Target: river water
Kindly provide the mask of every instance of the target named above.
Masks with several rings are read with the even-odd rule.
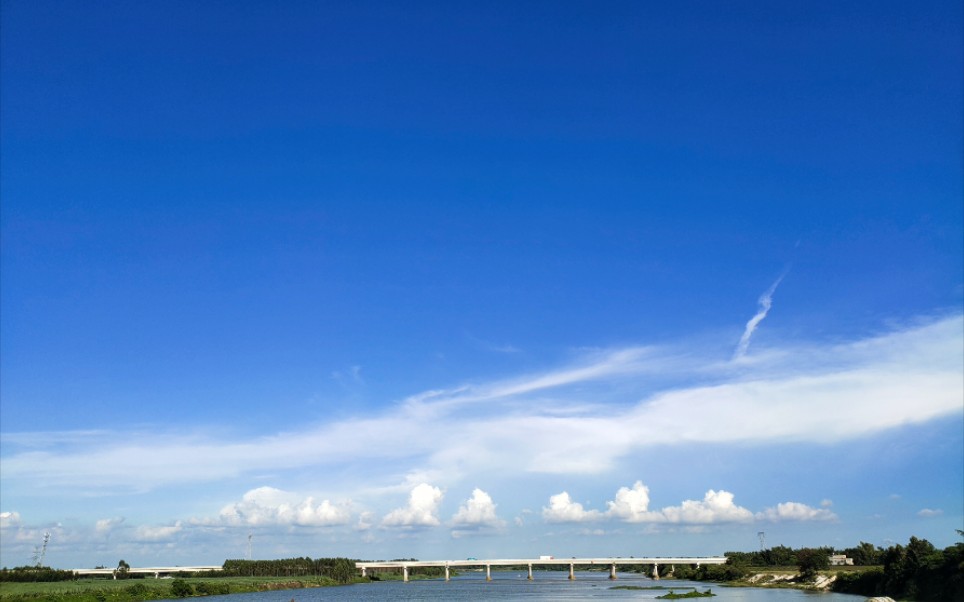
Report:
[[[493,601],[516,600],[534,601],[623,600],[653,600],[675,588],[676,593],[685,593],[695,586],[700,592],[711,588],[716,597],[694,599],[715,602],[864,602],[865,597],[831,593],[820,593],[789,589],[729,588],[710,583],[670,580],[654,581],[636,574],[619,574],[617,581],[610,581],[606,572],[577,572],[575,581],[569,581],[565,571],[534,572],[534,581],[528,581],[523,573],[497,571],[492,573],[492,581],[486,582],[482,573],[461,574],[447,583],[443,580],[385,581],[347,586],[291,590],[207,597],[203,599],[212,602],[361,602],[395,600],[411,602],[464,600]],[[661,590],[639,590],[611,589],[616,586],[665,587]]]

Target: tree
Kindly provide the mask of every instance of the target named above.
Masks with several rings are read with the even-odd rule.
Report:
[[[115,569],[115,575],[114,575],[116,579],[128,579],[129,575],[130,566],[125,560],[121,559],[118,564],[117,569]]]
[[[882,564],[883,549],[879,547],[875,547],[873,544],[861,541],[857,547],[843,549],[842,553],[851,558],[856,566],[872,566]]]
[[[331,571],[331,577],[339,583],[344,584],[351,583],[355,575],[356,571],[354,563],[345,558],[337,558],[335,561]]]
[[[797,561],[797,565],[799,569],[800,575],[805,581],[813,581],[817,576],[819,571],[829,568],[829,557],[825,549],[802,548],[796,553]]]

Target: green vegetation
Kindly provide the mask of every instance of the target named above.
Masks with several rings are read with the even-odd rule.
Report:
[[[699,598],[706,597],[711,597],[716,596],[709,590],[703,592],[699,592],[694,590],[683,594],[678,594],[672,591],[669,593],[662,596],[657,596],[657,599],[668,599],[672,600],[681,599]]]
[[[0,583],[5,582],[54,582],[75,580],[76,576],[72,571],[58,570],[47,567],[27,566],[22,566],[11,569],[3,568],[0,572]]]
[[[20,567],[0,570],[0,602],[129,602],[188,597],[340,585],[362,581],[356,574],[354,561],[346,558],[332,558],[314,559],[300,558],[260,561],[232,560],[225,561],[222,572],[197,574],[185,573],[175,574],[173,579],[155,579],[131,573],[129,564],[122,560],[111,578],[79,578],[70,571],[59,571],[44,567]]]
[[[872,596],[888,596],[896,599],[920,602],[940,602],[948,600],[964,600],[964,543],[957,543],[940,551],[926,540],[912,537],[906,546],[895,545],[885,549],[863,542],[856,547],[837,551],[829,547],[794,549],[782,546],[754,552],[726,552],[727,564],[696,567],[688,566],[675,566],[674,578],[746,584],[747,576],[782,567],[786,571],[797,571],[797,577],[793,581],[781,580],[777,586],[797,586],[811,582],[820,574],[836,576],[831,588],[835,592]],[[844,554],[855,562],[853,567],[829,567],[829,556],[835,553]]]
[[[273,560],[226,560],[223,565],[223,576],[260,576],[287,577],[315,575],[328,577],[338,583],[346,584],[352,582],[356,572],[354,561],[346,558],[328,558],[312,559],[307,557]]]
[[[826,554],[825,549],[819,549],[805,548],[798,551],[796,555],[800,578],[804,581],[814,581],[818,575],[820,571],[829,568],[830,564],[829,554]]]
[[[871,596],[883,595],[898,599],[914,600],[921,602],[938,602],[948,600],[964,600],[964,543],[958,543],[941,550],[937,549],[927,540],[911,537],[907,546],[895,545],[882,552],[882,569],[858,574],[839,573],[833,587],[834,591]]]
[[[38,582],[3,583],[0,587],[0,602],[133,602],[176,598],[186,596],[198,596],[261,592],[271,590],[294,589],[340,585],[331,579],[322,577],[303,577],[296,579],[280,577],[218,577],[163,579],[151,578],[140,579],[134,578],[125,581],[109,579],[88,578],[71,581],[42,583]]]

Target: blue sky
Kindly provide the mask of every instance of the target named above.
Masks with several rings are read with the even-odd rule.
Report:
[[[61,2],[2,0],[0,410],[0,565],[22,565],[50,531],[46,563],[56,567],[212,563],[245,556],[250,534],[255,557],[457,558],[472,556],[716,554],[767,545],[889,545],[915,535],[948,546],[964,523],[964,261],[961,5],[956,2],[657,3]]]

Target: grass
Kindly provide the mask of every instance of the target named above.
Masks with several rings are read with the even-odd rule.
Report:
[[[48,583],[0,583],[0,602],[37,602],[41,601],[60,602],[134,602],[142,600],[156,600],[173,598],[172,585],[177,579],[155,579],[147,578],[127,580],[93,579]],[[240,593],[338,585],[334,580],[322,576],[292,577],[255,577],[187,578],[180,580],[190,585],[197,595],[229,593]]]

